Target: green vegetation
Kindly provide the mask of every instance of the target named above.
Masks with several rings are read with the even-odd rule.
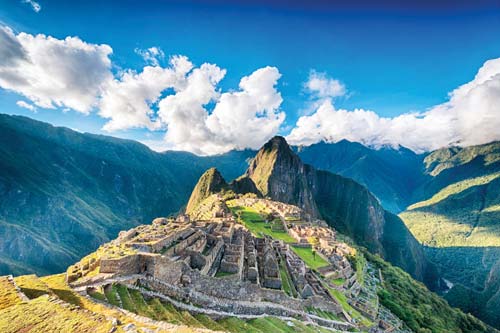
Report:
[[[128,289],[128,292],[132,301],[134,302],[136,312],[140,315],[157,319],[157,317],[154,311],[152,311],[148,304],[145,301],[141,293],[137,290],[132,289]]]
[[[356,277],[358,282],[362,285],[364,284],[364,273],[366,264],[366,260],[364,256],[360,253],[357,251],[353,257],[351,258],[354,263],[354,265],[356,272]]]
[[[103,301],[107,301],[107,299],[105,295],[102,290],[92,290],[88,292],[89,296],[90,296],[98,300]]]
[[[314,314],[320,317],[332,320],[339,320],[339,319],[334,313],[327,311],[322,310],[318,308],[312,307],[308,307],[307,310],[309,313]]]
[[[231,276],[235,274],[236,273],[225,272],[221,272],[223,271],[218,270],[215,276],[216,277],[222,277]]]
[[[14,285],[8,281],[7,277],[3,276],[5,277],[0,277],[0,310],[14,305],[21,302],[21,298],[19,297]]]
[[[5,333],[26,332],[39,332],[54,333],[59,332],[104,333],[109,333],[112,327],[111,322],[106,320],[104,316],[87,312],[75,307],[67,307],[51,302],[47,296],[42,296],[28,302],[23,302],[0,311],[0,331]]]
[[[116,287],[115,285],[111,286],[108,286],[108,287],[104,289],[104,291],[106,298],[110,304],[117,306],[121,306],[121,304]]]
[[[499,208],[500,188],[500,172],[488,175],[464,180],[445,187],[431,198],[408,207],[408,210],[399,215],[417,239],[424,244],[435,247],[466,246],[474,246],[483,247],[500,245],[500,212]]]
[[[127,287],[123,285],[117,283],[116,288],[116,289],[122,304],[122,307],[127,310],[133,312],[138,312],[138,309],[136,308],[134,300],[132,299],[131,298]]]
[[[298,294],[292,281],[285,264],[283,260],[281,260],[280,265],[280,274],[282,283],[282,287],[286,294],[293,297],[297,297]]]
[[[475,332],[493,332],[496,330],[487,328],[482,322],[470,315],[465,314],[459,310],[451,307],[441,298],[437,295],[431,292],[422,284],[414,280],[405,272],[398,268],[391,265],[384,261],[378,256],[373,255],[366,251],[364,253],[368,260],[381,270],[385,282],[378,292],[381,304],[385,306],[406,323],[410,329],[417,333],[440,332],[438,333]]]
[[[217,331],[223,331],[224,329],[225,328],[208,316],[203,314],[198,314],[194,316],[197,320],[199,322],[204,326],[209,329]]]
[[[291,246],[291,248],[306,264],[306,265],[312,269],[317,269],[321,267],[328,266],[329,262],[324,259],[318,253],[314,253],[312,248],[303,248],[301,247]]]
[[[36,298],[45,294],[51,294],[51,292],[47,285],[43,282],[35,275],[27,275],[23,276],[19,276],[14,279],[16,283],[21,290],[27,297],[31,299]]]
[[[235,333],[239,332],[252,333],[261,333],[261,331],[245,321],[237,318],[231,317],[227,318],[225,318],[217,322],[220,324],[220,325],[230,332],[234,332]]]
[[[348,303],[347,297],[342,293],[336,289],[328,287],[329,293],[330,291],[331,296],[335,298],[346,312],[353,318],[354,318],[360,322],[365,326],[368,327],[372,325],[372,322],[366,318],[362,315]]]
[[[343,278],[334,278],[336,279],[332,279],[331,282],[337,286],[341,286],[345,283],[345,279]]]
[[[500,177],[500,173],[494,173],[488,175],[472,178],[457,182],[445,187],[435,194],[429,199],[411,205],[406,209],[413,210],[424,207],[433,205],[438,203],[453,195],[458,194],[474,186],[478,186],[482,185],[487,184],[499,177]]]
[[[235,201],[229,200],[231,201],[226,202],[233,212],[234,215],[238,217],[241,221],[255,236],[260,237],[267,235],[272,237],[276,239],[282,240],[288,243],[294,243],[295,239],[288,234],[287,232],[283,231],[272,230],[269,224],[265,222],[265,221],[259,212],[257,212],[254,208],[248,207],[235,206]]]

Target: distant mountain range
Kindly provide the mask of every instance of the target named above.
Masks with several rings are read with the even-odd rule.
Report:
[[[185,152],[157,153],[137,142],[90,134],[84,134],[18,116],[0,115],[0,274],[51,273],[64,271],[67,266],[117,235],[119,231],[181,210],[188,200],[191,190],[202,173],[211,167],[216,167],[226,179],[235,179],[232,186],[258,191],[277,200],[296,204],[325,219],[333,226],[359,243],[403,268],[435,290],[439,290],[450,303],[474,314],[491,324],[500,327],[500,319],[496,309],[500,308],[500,209],[499,173],[500,169],[500,143],[464,148],[448,148],[418,155],[407,149],[384,148],[375,150],[353,142],[320,143],[305,147],[290,147],[279,139],[273,140],[259,151],[235,151],[213,157],[201,157]],[[440,278],[446,279],[449,289]]]

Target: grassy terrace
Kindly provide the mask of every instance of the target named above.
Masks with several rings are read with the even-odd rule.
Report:
[[[332,332],[326,329],[321,329],[295,321],[288,323],[279,319],[271,317],[258,318],[250,320],[244,320],[232,317],[216,320],[202,314],[197,314],[193,315],[186,311],[178,309],[171,304],[162,301],[156,298],[146,300],[141,293],[137,291],[118,284],[113,286],[104,294],[108,301],[115,303],[118,296],[123,304],[123,308],[135,313],[158,320],[164,321],[179,325],[187,325],[191,327],[206,328],[214,330],[236,333],[244,332],[251,333],[265,333],[269,332],[286,333],[299,332],[303,333],[324,332]],[[327,313],[324,318],[330,318]]]
[[[360,322],[364,325],[368,327],[372,325],[373,323],[369,320],[363,316],[348,303],[347,298],[346,296],[339,291],[333,288],[328,288],[331,295],[337,300],[344,310],[345,311],[353,318]]]
[[[8,281],[7,277],[0,277],[0,310],[9,307],[18,303],[21,302],[21,298],[19,297],[15,288],[13,284],[12,284]]]
[[[70,308],[51,302],[47,296],[42,296],[29,302],[23,302],[0,311],[0,331],[5,333],[24,332],[59,332],[106,333],[110,332],[112,326],[110,322],[105,320],[105,316],[87,312],[75,307]]]
[[[312,269],[316,269],[329,265],[329,262],[324,259],[317,253],[314,256],[312,248],[303,248],[292,246],[292,249],[306,264],[308,266]]]
[[[345,279],[343,278],[335,278],[337,279],[332,279],[331,282],[337,286],[341,286],[345,283]]]
[[[318,308],[310,307],[308,307],[307,310],[309,313],[314,314],[320,317],[332,320],[339,320],[339,319],[334,313],[327,311],[322,310]]]
[[[16,283],[21,290],[28,298],[32,299],[40,296],[46,294],[50,294],[52,293],[46,284],[41,281],[36,275],[26,275],[20,276],[14,279]]]
[[[280,274],[282,282],[282,287],[286,294],[293,297],[297,297],[298,295],[287,269],[283,260],[282,260],[280,264]]]
[[[270,224],[266,223],[260,213],[256,210],[250,207],[244,207],[235,205],[234,201],[228,201],[227,203],[230,208],[235,216],[240,216],[241,221],[255,236],[260,237],[267,235],[276,239],[282,240],[288,243],[294,243],[295,239],[288,234],[288,233],[284,231],[280,231],[272,230]]]

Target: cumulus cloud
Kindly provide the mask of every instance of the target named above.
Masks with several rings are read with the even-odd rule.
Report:
[[[285,118],[285,112],[278,111],[283,99],[275,87],[281,75],[276,67],[266,67],[257,70],[250,75],[242,78],[239,85],[240,91],[223,93],[211,114],[207,118],[206,125],[212,136],[218,138],[217,149],[222,150],[250,148],[256,149],[277,133]]]
[[[15,34],[9,27],[0,26],[0,87],[25,96],[33,105],[20,100],[16,105],[33,110],[37,107],[67,111],[72,109],[86,114],[94,111],[107,121],[102,129],[110,132],[138,128],[165,132],[163,144],[154,144],[159,149],[187,150],[199,154],[218,154],[234,149],[257,148],[278,132],[286,116],[279,109],[283,99],[275,87],[281,75],[276,67],[261,68],[240,80],[239,90],[223,92],[217,87],[227,71],[214,64],[205,63],[197,67],[184,56],[172,56],[165,68],[161,64],[165,54],[159,47],[152,47],[145,50],[135,50],[148,64],[140,70],[125,69],[113,75],[110,57],[112,50],[110,46],[87,43],[76,37],[68,37],[62,40],[41,34],[35,36],[24,33]]]
[[[103,129],[107,131],[113,131],[131,128],[147,128],[152,130],[161,127],[160,123],[154,120],[155,114],[152,105],[158,102],[162,92],[166,89],[174,87],[182,83],[185,79],[185,75],[192,69],[193,65],[186,57],[178,56],[173,56],[170,61],[171,67],[165,68],[157,66],[147,66],[143,68],[142,72],[138,73],[132,70],[127,70],[121,73],[118,78],[110,81],[103,93],[99,106],[99,115],[110,120],[104,125]]]
[[[40,4],[37,2],[33,0],[23,0],[22,2],[30,5],[34,12],[35,11],[37,13],[41,11],[42,8]]]
[[[21,94],[38,106],[44,108],[67,107],[83,113],[88,113],[97,104],[97,98],[102,92],[103,86],[112,79],[110,55],[113,50],[107,45],[99,45],[86,43],[77,37],[68,37],[62,40],[41,34],[35,36],[27,33],[15,34],[9,27],[0,27],[0,87]]]
[[[136,47],[135,52],[143,58],[146,62],[146,63],[150,64],[154,66],[159,66],[161,61],[165,58],[165,55],[161,48],[157,47],[151,47],[147,49],[141,49],[137,48]]]
[[[36,112],[36,107],[33,105],[21,100],[20,100],[16,102],[16,106],[17,104],[19,107],[27,109],[33,112]]]
[[[197,154],[214,154],[226,152],[232,149],[259,148],[264,142],[277,133],[285,117],[284,113],[278,110],[282,100],[281,96],[275,87],[281,75],[275,67],[262,68],[241,79],[238,91],[222,93],[217,89],[217,85],[225,75],[226,71],[213,64],[203,64],[188,75],[185,82],[175,87],[176,93],[166,97],[159,102],[159,119],[168,127],[165,136],[166,148],[191,151]],[[207,109],[208,104],[214,104],[212,112]]]
[[[317,72],[313,70],[310,74],[308,80],[304,85],[307,91],[309,91],[314,97],[323,99],[324,98],[333,98],[345,95],[346,91],[344,84],[337,80],[329,77],[324,73]]]
[[[324,99],[314,113],[299,118],[294,128],[286,138],[293,144],[308,145],[324,140],[330,142],[334,142],[345,139],[362,143],[366,145],[377,147],[388,145],[396,147],[401,145],[418,152],[428,151],[451,145],[459,145],[463,146],[481,144],[500,139],[500,58],[487,61],[480,69],[474,79],[451,92],[447,102],[433,107],[423,113],[408,113],[392,118],[381,117],[372,111],[359,109],[351,110],[335,109],[333,97]]]

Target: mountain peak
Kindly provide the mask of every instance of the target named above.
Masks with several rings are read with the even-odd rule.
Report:
[[[275,136],[272,138],[266,143],[264,145],[259,151],[259,153],[262,151],[268,152],[271,151],[276,151],[282,153],[292,153],[292,151],[285,138],[281,136]]]
[[[216,168],[212,167],[203,173],[192,192],[186,208],[186,214],[192,212],[203,200],[209,196],[222,190],[227,184],[224,178]]]
[[[270,140],[260,149],[255,157],[251,162],[244,176],[250,178],[258,190],[263,196],[287,203],[297,205],[313,216],[320,216],[312,198],[312,194],[307,181],[307,168],[293,151],[284,138],[280,136],[275,136]]]

